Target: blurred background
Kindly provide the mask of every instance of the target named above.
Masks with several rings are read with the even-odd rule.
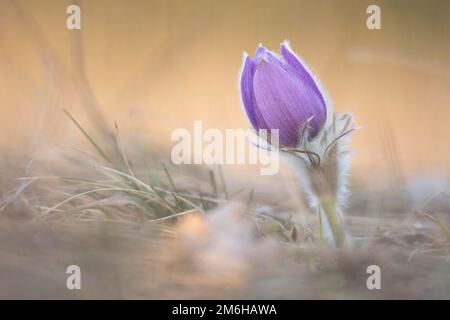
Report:
[[[450,150],[449,146],[450,94],[450,1],[446,0],[276,0],[158,0],[0,0],[0,298],[225,298],[450,298]],[[242,109],[238,83],[243,51],[253,54],[259,43],[275,51],[285,38],[314,71],[326,89],[337,112],[352,112],[362,129],[354,133],[352,143],[354,151],[349,202],[345,220],[356,246],[339,250],[322,246],[320,240],[312,239],[319,219],[307,210],[291,170],[287,175],[259,176],[258,166],[222,167],[207,168],[190,166],[170,167],[171,133],[178,128],[192,129],[194,120],[202,120],[205,128],[248,128],[248,122]],[[97,160],[96,151],[62,109],[68,110],[98,144],[115,152],[112,162]],[[66,266],[73,264],[83,266],[83,291],[66,291]],[[383,269],[383,291],[366,289],[366,267],[374,262]],[[71,3],[81,6],[81,30],[66,29],[67,8]],[[372,3],[381,7],[381,30],[366,29],[367,8]],[[207,216],[194,209],[193,201],[206,210]],[[115,121],[120,129],[120,138],[114,134]],[[180,204],[181,195],[192,200]]]
[[[102,126],[111,127],[116,120],[125,136],[170,147],[170,132],[179,127],[192,128],[193,120],[203,120],[205,127],[230,128],[247,128],[248,124],[243,113],[237,83],[244,50],[252,55],[260,42],[270,49],[277,50],[283,40],[288,39],[293,49],[306,61],[328,91],[337,112],[352,112],[363,129],[354,135],[353,146],[356,151],[353,168],[354,176],[362,180],[373,182],[378,179],[397,180],[430,175],[446,180],[450,172],[449,124],[450,116],[450,2],[445,0],[422,1],[306,0],[261,1],[233,0],[222,1],[210,0],[135,0],[129,1],[111,0],[70,1],[58,0],[0,0],[0,147],[4,152],[33,153],[44,144],[72,144],[77,139],[83,139],[60,109],[66,108],[90,129],[88,119],[104,117]],[[82,30],[67,30],[66,25],[66,7],[74,3],[81,5]],[[372,3],[381,7],[382,30],[368,30],[366,26],[366,9]]]

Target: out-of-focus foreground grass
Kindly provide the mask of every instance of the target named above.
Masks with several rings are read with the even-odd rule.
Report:
[[[248,181],[239,176],[226,175],[221,167],[173,167],[160,161],[156,154],[146,153],[145,161],[134,161],[135,157],[124,153],[117,126],[115,132],[105,136],[107,143],[103,146],[92,139],[86,131],[80,130],[92,144],[92,152],[67,147],[36,154],[32,161],[25,157],[5,156],[2,161],[0,241],[0,298],[330,298],[450,298],[450,266],[449,195],[443,191],[424,197],[402,186],[381,190],[376,195],[359,186],[354,188],[345,220],[353,240],[352,247],[337,249],[326,246],[317,235],[317,216],[308,211],[304,205],[289,172],[272,177],[268,184],[250,188]],[[66,267],[73,264],[81,266],[83,290],[74,292],[65,289]],[[374,263],[382,269],[382,290],[368,290],[366,286],[366,268]]]

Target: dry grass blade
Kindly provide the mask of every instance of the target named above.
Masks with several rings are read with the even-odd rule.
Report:
[[[113,187],[109,188],[100,188],[87,191],[76,194],[58,203],[47,210],[39,217],[43,217],[45,216],[62,205],[82,196],[94,193],[96,193],[104,191],[121,191],[126,190],[122,188]]]
[[[229,200],[229,195],[228,190],[226,184],[224,175],[223,170],[221,165],[218,165],[219,176],[222,184],[223,190],[225,197],[226,200]]]
[[[173,219],[174,219],[191,214],[204,214],[204,212],[203,211],[199,211],[196,209],[192,209],[188,210],[171,215],[164,217],[147,221],[146,223],[161,223],[169,221]]]
[[[446,239],[446,240],[450,242],[450,230],[448,226],[444,223],[441,218],[425,213],[425,217],[437,224],[439,226],[442,233]]]
[[[25,189],[35,181],[38,179],[34,178],[30,178],[30,180],[25,182],[26,183],[21,184],[10,198],[5,200],[3,204],[1,205],[0,209],[0,213],[4,211],[4,209],[18,197]]]
[[[117,174],[117,175],[125,177],[142,186],[146,191],[151,192],[155,192],[155,189],[138,179],[120,171],[108,167],[100,166],[94,166],[97,168]],[[184,202],[192,207],[197,209],[203,211],[201,208],[192,202],[183,197],[181,197],[178,193],[177,197]],[[163,192],[172,194],[172,191],[170,191],[161,189],[159,190]]]

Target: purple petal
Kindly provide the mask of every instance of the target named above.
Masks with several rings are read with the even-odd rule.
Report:
[[[264,46],[260,45],[257,49],[254,56],[254,61],[257,63],[266,56],[266,53],[269,52]]]
[[[299,138],[299,130],[312,115],[313,117],[310,123],[311,127],[310,133],[313,137],[318,132],[325,120],[326,114],[325,106],[319,94],[308,84],[299,80],[296,76],[291,74],[276,63],[272,63],[267,61],[262,61],[258,66],[253,78],[255,101],[265,121],[270,129],[280,129],[280,144],[287,146],[295,146]]]
[[[290,68],[281,57],[267,49],[261,45],[260,45],[256,51],[253,61],[254,61],[256,67],[264,60],[268,61],[272,63],[275,63],[282,67],[287,69]]]
[[[256,129],[267,128],[265,121],[256,105],[253,88],[253,80],[255,72],[255,65],[251,57],[247,56],[244,65],[241,77],[241,93],[244,106],[248,117],[252,125]]]
[[[326,105],[322,94],[311,74],[305,67],[297,56],[283,43],[281,46],[281,53],[286,62],[292,69],[298,77],[307,83],[320,97],[324,105]]]

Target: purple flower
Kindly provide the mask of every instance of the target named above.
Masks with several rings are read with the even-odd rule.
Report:
[[[262,46],[258,48],[254,57],[246,56],[241,77],[241,91],[243,103],[248,117],[254,129],[279,129],[280,137],[281,146],[295,147],[300,139],[300,132],[307,121],[311,118],[309,125],[309,136],[314,137],[324,124],[327,114],[325,101],[321,92],[311,74],[297,56],[283,43],[281,47],[281,56],[268,50]]]

